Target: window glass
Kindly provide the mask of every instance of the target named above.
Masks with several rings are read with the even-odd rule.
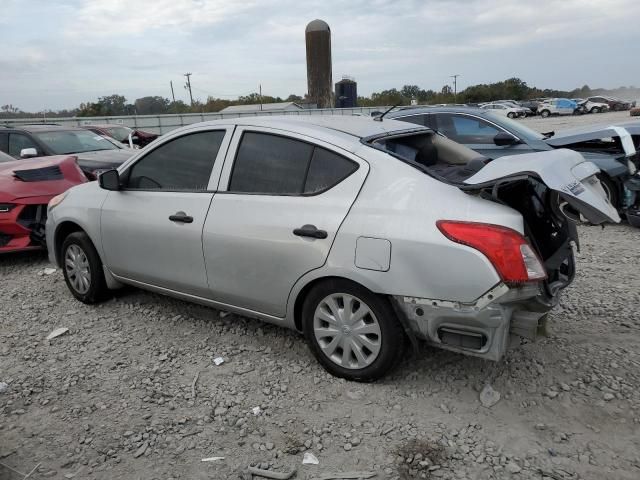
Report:
[[[356,163],[330,151],[316,146],[314,152],[305,185],[304,192],[308,194],[317,193],[332,187],[353,173],[359,167]]]
[[[438,131],[450,139],[462,144],[493,144],[495,135],[501,131],[498,128],[487,122],[477,117],[452,114],[439,114],[437,118],[438,124]]]
[[[108,140],[100,135],[88,130],[54,130],[56,131],[38,132],[33,134],[56,154],[60,155],[64,154],[79,153],[92,151],[113,150],[118,150],[119,148]]]
[[[3,153],[8,153],[8,137],[9,137],[8,133],[4,133],[0,132],[0,151],[5,152]]]
[[[234,192],[285,195],[313,194],[329,189],[357,170],[358,164],[330,151],[301,141],[275,135],[251,132],[243,134],[237,154],[228,190]]]
[[[16,158],[20,158],[20,153],[22,149],[29,148],[36,148],[37,150],[37,145],[28,137],[26,135],[20,134],[11,133],[9,136],[9,154]]]
[[[228,190],[236,192],[276,194],[286,195],[299,194],[303,192],[304,181],[314,147],[307,143],[275,135],[250,132],[243,134],[237,153]]]
[[[417,124],[423,126],[427,125],[425,121],[427,116],[423,115],[411,115],[409,116],[394,118],[397,120]]]
[[[190,134],[175,139],[155,149],[134,164],[130,171],[128,182],[128,188],[132,189],[173,190],[206,190],[214,163],[226,131],[209,131]]]

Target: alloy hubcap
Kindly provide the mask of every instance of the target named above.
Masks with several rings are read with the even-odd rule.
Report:
[[[323,353],[336,364],[349,369],[362,369],[373,363],[379,354],[381,346],[381,331],[379,323],[376,317],[368,306],[358,298],[349,294],[337,293],[325,297],[318,305],[314,314],[314,332],[315,338]]]
[[[85,294],[89,291],[91,284],[90,268],[88,259],[85,253],[78,245],[72,244],[67,249],[65,253],[65,268],[69,281],[78,294]]]

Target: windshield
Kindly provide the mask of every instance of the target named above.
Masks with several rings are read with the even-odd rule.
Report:
[[[118,140],[122,142],[128,140],[128,136],[134,131],[126,127],[117,126],[105,128],[109,135]]]
[[[105,150],[118,150],[119,148],[107,139],[93,132],[86,130],[76,130],[60,131],[55,131],[39,132],[33,134],[37,137],[51,149],[54,153],[59,155],[66,154]]]
[[[498,116],[490,112],[485,115],[490,120],[510,131],[520,138],[531,140],[544,140],[544,135],[524,125],[520,122],[503,116]]]

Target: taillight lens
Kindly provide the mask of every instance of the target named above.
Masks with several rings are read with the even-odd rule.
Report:
[[[471,222],[441,220],[436,223],[440,231],[448,238],[457,243],[469,246],[483,253],[490,261],[503,281],[507,283],[516,284],[545,279],[547,275],[545,269],[537,255],[524,237],[516,231],[503,226]]]

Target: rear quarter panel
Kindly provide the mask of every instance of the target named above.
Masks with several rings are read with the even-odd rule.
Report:
[[[362,189],[339,231],[325,265],[302,278],[294,287],[293,298],[309,281],[326,276],[337,276],[349,278],[378,293],[467,302],[475,300],[498,283],[500,279],[494,268],[485,256],[473,249],[450,241],[436,228],[436,221],[443,219],[491,223],[506,226],[523,233],[523,218],[513,209],[464,193],[457,188],[440,182],[404,163],[372,148],[364,146],[356,153],[370,162],[371,169]],[[370,237],[388,240],[391,244],[391,258],[389,271],[366,270],[355,266],[356,243],[359,237]]]

